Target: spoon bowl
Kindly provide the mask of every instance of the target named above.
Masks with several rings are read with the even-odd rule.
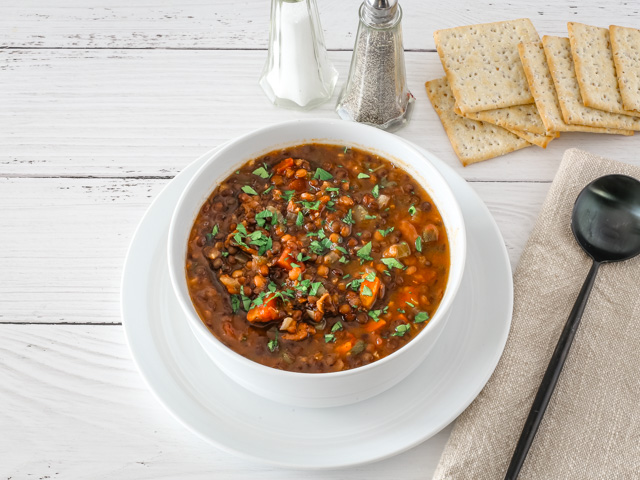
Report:
[[[579,244],[594,261],[601,262],[613,262],[625,260],[640,254],[640,182],[634,178],[622,175],[608,175],[597,179],[584,188],[577,198],[573,211],[571,227],[574,235]]]

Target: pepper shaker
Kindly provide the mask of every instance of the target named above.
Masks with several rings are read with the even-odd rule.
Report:
[[[359,8],[359,24],[348,79],[335,107],[338,115],[344,119],[372,125],[382,129],[392,131],[402,127],[408,122],[413,107],[414,99],[408,88],[406,78],[401,24],[402,12],[397,0],[365,0]]]
[[[338,73],[328,59],[318,13],[316,0],[272,0],[271,11],[269,50],[267,60],[260,80],[260,84],[268,98],[277,106],[304,110],[314,108],[330,99],[337,81]]]

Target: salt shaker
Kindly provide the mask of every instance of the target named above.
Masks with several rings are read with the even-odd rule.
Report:
[[[406,78],[401,24],[402,12],[397,0],[365,0],[360,7],[359,14],[360,20],[350,68],[349,76],[336,106],[337,113],[344,119],[372,125],[388,131],[396,130],[407,124],[415,100],[408,88]]]
[[[316,0],[272,0],[269,48],[268,57],[259,83],[270,100],[277,106],[304,110],[313,108],[325,102],[331,98],[339,74],[328,59],[316,4]]]

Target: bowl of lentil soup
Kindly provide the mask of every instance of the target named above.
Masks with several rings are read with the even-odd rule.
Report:
[[[304,120],[263,128],[228,143],[204,164],[183,192],[170,223],[168,256],[171,282],[195,337],[216,365],[234,380],[260,396],[292,405],[316,407],[342,405],[366,399],[396,384],[417,367],[432,348],[446,323],[447,315],[461,281],[466,255],[466,236],[461,211],[447,183],[424,155],[396,136],[368,126],[336,120]]]

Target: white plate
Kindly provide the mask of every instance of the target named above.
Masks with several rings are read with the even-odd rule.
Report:
[[[195,339],[171,289],[166,260],[167,231],[172,212],[182,190],[196,170],[214,152],[209,152],[183,170],[157,197],[147,211],[134,236],[125,263],[122,284],[122,314],[125,332],[133,357],[150,388],[165,407],[188,428],[223,450],[252,459],[280,466],[312,469],[345,467],[383,459],[404,451],[430,438],[455,419],[474,399],[489,379],[504,348],[512,315],[513,293],[510,265],[502,237],[486,206],[467,183],[433,155],[423,151],[448,181],[462,209],[467,230],[468,249],[465,273],[445,330],[423,364],[395,387],[371,399],[348,406],[316,409],[291,407],[270,401],[249,392],[225,376],[211,361]]]

